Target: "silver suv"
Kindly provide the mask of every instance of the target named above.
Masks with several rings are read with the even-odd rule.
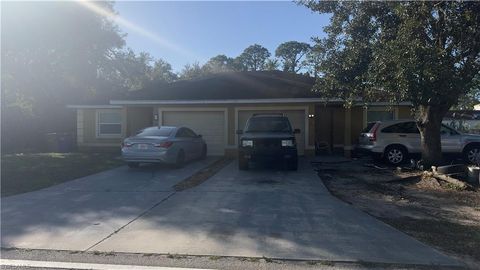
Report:
[[[370,122],[360,135],[357,150],[364,152],[366,151],[370,153],[376,158],[383,158],[391,164],[395,165],[403,163],[408,159],[409,154],[416,154],[421,153],[421,144],[420,133],[414,121],[410,120],[394,120],[392,121]],[[450,154],[461,154],[468,163],[477,163],[480,155],[480,135],[463,134],[443,124],[441,130],[441,138],[442,152]]]

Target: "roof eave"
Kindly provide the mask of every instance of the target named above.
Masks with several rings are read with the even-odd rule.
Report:
[[[67,105],[66,107],[69,109],[120,109],[123,107],[119,105],[106,104],[104,105]]]
[[[111,100],[109,104],[116,105],[176,105],[217,104],[249,104],[272,103],[317,103],[321,102],[336,103],[340,103],[344,102],[340,99],[332,99],[328,100],[323,98],[277,98],[275,99],[234,99],[212,100]]]

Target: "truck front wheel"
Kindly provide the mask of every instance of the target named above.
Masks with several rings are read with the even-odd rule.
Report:
[[[240,170],[248,170],[249,168],[248,164],[249,166],[248,160],[242,157],[239,157],[238,163],[239,169]]]

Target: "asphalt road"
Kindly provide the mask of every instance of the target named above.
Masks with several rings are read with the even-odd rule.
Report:
[[[43,250],[2,250],[2,259],[16,260],[41,261],[57,261],[73,263],[79,263],[79,266],[85,266],[81,263],[96,264],[112,264],[119,265],[120,269],[126,266],[174,267],[182,269],[214,269],[247,270],[259,269],[270,270],[309,270],[313,269],[326,270],[360,270],[371,269],[375,270],[386,269],[392,270],[429,269],[453,269],[450,267],[438,267],[403,265],[339,262],[317,261],[296,261],[274,260],[259,258],[222,257],[208,256],[190,256],[170,255],[148,254],[114,253],[77,252],[65,251]],[[17,269],[21,270],[34,269],[47,269],[51,270],[53,268],[6,266],[2,265],[0,269]],[[54,268],[57,269],[82,269],[69,267],[70,268]],[[109,268],[109,270],[115,270],[115,268]],[[154,269],[157,270],[168,270],[166,269]],[[126,269],[134,269],[130,267]]]

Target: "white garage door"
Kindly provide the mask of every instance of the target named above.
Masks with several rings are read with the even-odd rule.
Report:
[[[288,117],[291,124],[294,129],[300,129],[302,133],[296,134],[296,139],[298,147],[297,147],[299,155],[304,155],[305,145],[305,110],[238,110],[238,129],[242,131],[245,127],[246,122],[253,114],[258,113],[284,113]]]
[[[209,155],[224,155],[226,138],[225,129],[225,120],[223,111],[162,111],[163,125],[178,126],[184,126],[190,128],[195,132],[202,135],[207,144],[208,152]]]

